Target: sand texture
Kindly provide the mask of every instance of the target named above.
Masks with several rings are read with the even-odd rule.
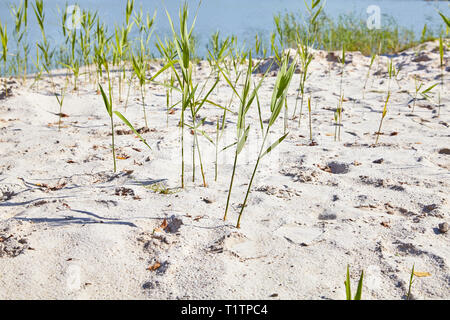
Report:
[[[365,271],[363,299],[405,299],[411,268],[430,275],[416,278],[412,288],[413,299],[450,299],[450,235],[441,224],[449,223],[450,163],[449,68],[444,70],[444,87],[436,86],[432,101],[418,97],[413,115],[414,75],[420,76],[426,87],[440,82],[439,53],[434,42],[393,56],[394,65],[400,70],[397,80],[390,83],[392,92],[378,144],[374,144],[386,96],[388,57],[383,56],[374,63],[364,98],[362,90],[371,58],[356,52],[348,53],[343,79],[344,101],[340,142],[335,140],[334,114],[339,98],[341,65],[334,58],[341,54],[316,51],[307,82],[305,99],[311,95],[313,144],[309,138],[308,110],[305,103],[300,129],[298,125],[299,101],[296,118],[292,119],[300,74],[295,73],[288,97],[289,113],[288,136],[271,155],[262,159],[239,230],[234,227],[256,159],[261,137],[256,103],[249,112],[246,120],[251,126],[249,142],[239,159],[227,222],[223,218],[234,155],[233,147],[219,153],[218,182],[214,180],[215,146],[203,136],[199,137],[207,185],[203,188],[198,157],[196,161],[196,178],[192,183],[192,135],[186,129],[186,188],[180,190],[180,151],[179,104],[167,118],[165,88],[156,84],[147,85],[146,106],[149,128],[145,130],[139,90],[132,87],[127,109],[115,99],[114,109],[123,113],[150,144],[151,151],[116,117],[117,173],[113,172],[109,118],[96,87],[81,76],[79,90],[66,95],[63,107],[62,129],[58,131],[59,108],[47,77],[32,87],[32,77],[24,85],[13,79],[2,79],[0,105],[0,299],[345,299],[344,280],[349,263],[354,290],[361,270]],[[200,112],[205,121],[201,129],[215,141],[216,123],[223,110],[207,104]],[[259,92],[263,120],[270,118],[269,106],[277,71],[271,71]],[[234,141],[237,113],[227,115],[225,135],[220,139],[220,150]],[[209,99],[226,106],[233,92],[223,79]],[[195,68],[195,80],[203,84],[210,72],[209,64],[202,60]],[[283,120],[281,116],[273,127],[272,139],[283,136]],[[63,85],[66,72],[55,72],[55,83]],[[239,102],[235,97],[230,110],[237,112]],[[440,113],[438,118],[437,94],[441,91]],[[177,102],[180,96],[174,92],[173,101]],[[152,73],[161,67],[155,62]],[[254,74],[255,82],[262,77]]]

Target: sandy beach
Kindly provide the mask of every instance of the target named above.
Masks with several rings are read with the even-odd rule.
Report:
[[[70,90],[64,101],[62,127],[58,130],[59,107],[46,76],[35,87],[31,76],[24,85],[20,79],[2,79],[0,98],[0,299],[345,299],[345,275],[349,264],[353,289],[364,269],[363,299],[405,299],[413,265],[418,274],[412,287],[413,299],[450,299],[450,232],[446,231],[449,223],[450,159],[449,68],[444,70],[444,87],[436,86],[431,101],[418,97],[412,114],[416,75],[427,87],[440,81],[438,42],[430,42],[392,56],[393,63],[399,71],[397,81],[391,81],[391,94],[378,143],[375,139],[385,102],[388,82],[387,69],[390,57],[382,56],[374,62],[363,98],[363,87],[371,58],[356,52],[348,52],[342,82],[344,98],[340,141],[335,141],[334,113],[339,99],[341,75],[340,52],[315,51],[304,97],[311,97],[312,144],[310,138],[308,111],[305,103],[300,128],[298,116],[292,118],[300,75],[294,74],[288,96],[288,136],[271,155],[261,161],[239,230],[235,226],[239,208],[243,200],[261,141],[257,107],[253,105],[247,116],[251,129],[248,143],[239,159],[227,221],[223,219],[234,156],[232,147],[220,153],[217,182],[214,178],[215,146],[203,136],[200,140],[207,187],[203,187],[198,158],[196,162],[196,179],[192,181],[192,136],[186,129],[186,188],[180,189],[180,150],[179,105],[167,115],[165,88],[155,83],[147,84],[145,101],[149,126],[145,130],[139,88],[131,88],[127,109],[115,96],[114,109],[122,112],[149,143],[151,151],[119,120],[115,119],[117,172],[113,173],[109,119],[98,88],[81,75],[78,92]],[[204,122],[201,129],[215,141],[217,121],[223,111],[208,103],[200,112]],[[269,106],[277,71],[268,74],[259,92],[263,120],[270,118]],[[236,97],[230,107],[225,136],[220,141],[220,149],[234,142],[238,103]],[[227,105],[233,92],[223,78],[209,98],[218,104]],[[209,77],[210,68],[206,60],[195,65],[194,78],[201,84]],[[283,112],[270,133],[274,139],[284,134]],[[67,70],[54,71],[57,86],[63,86]],[[151,72],[159,70],[162,65],[154,61]],[[440,111],[436,101],[439,90],[441,94]],[[254,81],[260,81],[262,74],[253,74]],[[447,50],[444,55],[448,66],[449,54]],[[174,104],[180,96],[174,92]]]

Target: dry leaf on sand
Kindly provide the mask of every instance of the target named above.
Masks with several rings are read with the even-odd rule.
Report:
[[[414,275],[417,277],[428,277],[432,275],[428,272],[416,272],[415,270]]]
[[[168,224],[167,220],[165,218],[160,226],[160,228],[162,228],[164,230],[167,228]]]
[[[154,271],[158,269],[161,265],[159,262],[155,262],[155,263],[147,268],[147,270],[152,271]]]

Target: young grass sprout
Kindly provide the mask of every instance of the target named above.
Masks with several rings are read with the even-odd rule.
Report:
[[[376,57],[376,54],[372,54],[370,64],[369,63],[369,68],[367,72],[366,79],[364,83],[363,90],[363,100],[365,97],[365,92],[367,85],[367,83],[369,79],[371,70]]]
[[[309,124],[310,140],[311,144],[313,144],[312,129],[312,124],[311,107],[311,97],[308,97],[308,106],[309,120]]]
[[[363,285],[364,271],[361,272],[360,278],[358,282],[358,285],[357,290],[354,297],[352,298],[351,288],[350,279],[349,265],[347,265],[347,270],[346,281],[344,282],[346,291],[346,300],[360,300],[362,299],[362,291]]]
[[[59,107],[59,113],[58,130],[61,130],[62,119],[63,115],[62,110],[63,105],[65,96],[66,95],[68,82],[66,81],[64,81],[64,85],[60,88],[60,92],[58,95],[55,91],[55,96],[57,100]]]
[[[381,134],[381,130],[383,122],[384,119],[387,113],[387,108],[388,102],[391,94],[389,91],[385,102],[385,104],[382,112],[382,116],[380,122],[378,131],[376,133],[376,139],[375,144],[377,144],[379,139],[379,135]]]
[[[441,105],[441,93],[443,89],[444,85],[444,47],[442,35],[441,33],[439,40],[439,44],[440,62],[440,68],[441,72],[440,79],[441,80],[440,83],[441,84],[440,89],[441,89],[438,94],[439,95],[438,102],[438,113],[437,117],[441,116],[440,115]]]
[[[413,99],[413,104],[412,113],[414,113],[416,103],[417,99],[417,95],[420,94],[425,100],[429,100],[431,99],[430,95],[432,90],[439,84],[437,83],[435,84],[421,91],[420,91],[423,86],[423,82],[420,82],[420,84],[416,77],[415,80],[415,95]]]
[[[342,108],[344,97],[342,94],[338,102],[337,107],[334,113],[334,118],[335,124],[334,122],[335,130],[334,137],[334,141],[341,141],[341,134],[342,120],[343,106]]]
[[[339,97],[343,96],[343,80],[345,65],[346,61],[345,56],[346,53],[345,48],[345,44],[342,49],[342,55],[340,59],[341,67],[342,67],[341,71],[340,86]]]
[[[406,296],[406,300],[410,300],[411,296],[411,293],[412,285],[414,282],[414,265],[413,265],[410,276],[409,283],[408,291]]]
[[[148,127],[148,123],[147,118],[145,107],[145,86],[147,82],[146,72],[147,68],[147,61],[144,55],[145,50],[142,40],[141,42],[139,55],[132,55],[132,63],[135,75],[136,75],[139,81],[141,95],[142,105],[143,115],[144,113],[145,126]]]
[[[308,44],[301,41],[300,35],[298,33],[297,38],[297,45],[300,61],[301,69],[299,85],[293,117],[295,117],[296,112],[300,93],[301,95],[301,102],[299,118],[299,128],[301,124],[303,106],[305,90],[305,86],[308,75],[308,69],[311,62],[312,62],[313,56],[309,51]]]

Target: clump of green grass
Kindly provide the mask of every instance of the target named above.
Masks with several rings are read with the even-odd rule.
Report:
[[[43,0],[36,0],[33,7],[38,25],[42,36],[42,40],[36,44],[40,51],[42,55],[43,59],[42,64],[43,62],[43,67],[46,71],[50,77],[50,70],[52,65],[52,61],[54,53],[54,50],[51,50],[45,30],[45,16]]]
[[[423,82],[418,82],[420,81],[416,78],[418,77],[414,77],[415,85],[415,94],[413,100],[413,101],[412,113],[414,113],[416,103],[417,99],[417,96],[419,92],[423,85]]]
[[[166,195],[178,193],[177,192],[180,190],[176,188],[175,189],[171,188],[168,188],[165,184],[159,183],[155,183],[157,184],[153,184],[145,187],[155,193],[160,194]]]
[[[248,187],[237,221],[236,227],[240,229],[240,224],[243,212],[245,208],[255,175],[260,162],[263,157],[269,153],[287,137],[288,133],[285,134],[277,140],[270,146],[266,148],[265,144],[269,135],[269,131],[277,119],[285,102],[290,83],[296,66],[295,63],[291,63],[291,67],[288,67],[289,59],[289,55],[283,57],[282,64],[278,73],[272,96],[270,107],[271,115],[264,134],[263,136],[263,140],[251,178],[249,182]],[[261,120],[261,127],[263,124]]]
[[[305,88],[306,81],[308,77],[308,69],[311,62],[312,62],[313,56],[309,51],[308,43],[301,40],[300,35],[298,35],[297,42],[297,50],[299,54],[301,70],[300,76],[299,87],[297,93],[296,102],[293,117],[295,116],[296,111],[300,93],[301,95],[301,101],[299,119],[299,128],[301,125],[302,113],[304,100]]]
[[[113,113],[117,116],[125,123],[144,144],[151,150],[151,148],[147,142],[137,131],[129,121],[118,111],[113,111],[113,105],[112,107],[113,102],[111,90],[111,82],[109,79],[108,83],[109,89],[107,96],[105,92],[100,83],[99,86],[105,107],[110,118],[111,126],[112,146],[113,162],[114,168],[114,172],[116,172],[116,158],[115,151],[114,130],[114,126]]]
[[[88,10],[83,10],[81,18],[81,31],[79,34],[79,42],[81,54],[81,58],[83,62],[83,65],[87,67],[87,71],[85,74],[85,79],[91,80],[91,74],[90,70],[91,60],[91,53],[92,49],[91,40],[91,33],[96,21],[97,17],[97,12],[92,12]]]
[[[177,52],[178,62],[181,68],[182,77],[179,76],[174,66],[173,65],[175,61],[170,60],[170,63],[176,76],[179,85],[182,92],[180,124],[181,128],[181,187],[184,188],[184,133],[185,113],[191,102],[192,74],[191,53],[190,51],[191,47],[190,40],[194,24],[192,24],[190,29],[188,29],[187,22],[188,10],[186,2],[181,10],[179,10],[180,28],[180,35],[176,33],[175,28],[168,12],[166,11],[172,30],[173,34],[175,47]],[[164,47],[160,40],[160,46]],[[168,55],[165,59],[171,59]]]
[[[429,100],[431,99],[430,94],[434,87],[435,87],[439,84],[437,83],[435,84],[421,91],[420,91],[424,84],[423,83],[423,82],[418,83],[420,82],[417,79],[417,77],[415,77],[415,95],[413,99],[413,104],[412,113],[414,113],[414,111],[417,99],[417,95],[420,94],[424,99]]]
[[[216,128],[215,156],[215,181],[217,181],[218,175],[218,166],[219,168],[218,162],[219,146],[220,140],[223,136],[225,131],[226,126],[227,112],[231,107],[235,94],[237,91],[236,89],[240,78],[243,73],[240,71],[234,81],[231,85],[231,88],[235,88],[232,91],[229,102],[225,108],[223,108],[223,113],[221,117],[217,119]],[[227,69],[225,63],[223,68],[221,69],[219,65],[220,72],[226,72],[226,76],[224,78],[230,81],[231,75],[231,70]],[[226,146],[220,151],[224,151],[231,146]],[[258,97],[256,92],[256,98],[258,102]]]
[[[75,56],[76,45],[77,33],[75,32],[71,32],[67,35],[70,39],[71,49],[71,54],[67,62],[68,63],[62,63],[62,65],[69,69],[72,72],[73,76],[73,90],[76,91],[78,90],[78,80],[80,76],[80,63],[79,59]],[[103,54],[105,53],[97,53],[97,55],[101,57],[101,54],[105,55]],[[102,64],[104,60],[101,60],[100,64]]]
[[[122,81],[123,77],[122,74],[125,73],[125,66],[124,59],[128,46],[127,35],[131,28],[120,27],[116,26],[115,30],[115,34],[113,46],[113,63],[118,66],[119,72],[118,79],[119,77],[119,82],[118,95],[119,103],[122,102]],[[134,68],[134,63],[133,66]]]
[[[210,143],[214,144],[213,140],[207,135],[205,131],[200,129],[206,119],[207,118],[203,118],[197,122],[197,118],[200,111],[206,102],[217,105],[208,99],[208,98],[218,84],[219,80],[218,78],[216,81],[205,95],[205,96],[200,98],[196,94],[198,87],[198,83],[194,88],[192,94],[193,101],[189,108],[191,112],[192,124],[186,124],[188,128],[190,128],[193,133],[194,137],[192,148],[193,169],[192,176],[192,181],[195,182],[195,160],[196,158],[195,153],[197,150],[197,155],[199,159],[199,163],[204,187],[207,187],[205,172],[203,167],[203,163],[201,154],[199,141],[198,138],[199,134],[205,137]]]
[[[392,54],[413,47],[422,42],[435,39],[435,35],[432,29],[427,29],[425,36],[416,38],[415,34],[412,28],[405,28],[398,25],[393,17],[384,15],[381,29],[368,30],[366,22],[366,17],[362,15],[358,15],[354,12],[339,15],[336,19],[329,17],[322,9],[316,17],[314,26],[310,22],[310,15],[309,10],[306,18],[302,14],[286,13],[281,18],[281,29],[286,46],[296,47],[296,33],[299,32],[303,38],[307,36],[311,29],[315,29],[316,39],[316,48],[331,51],[340,50],[344,45],[347,51],[359,51],[363,54],[369,56],[374,53],[374,48],[378,48],[378,54]]]
[[[346,294],[346,300],[360,300],[362,299],[362,291],[363,285],[364,271],[361,272],[360,278],[358,282],[358,286],[355,295],[352,299],[351,287],[350,278],[349,265],[347,265],[347,270],[346,281],[344,282],[345,286]]]
[[[305,31],[304,32],[306,36],[307,41],[307,45],[312,47],[316,47],[320,30],[320,16],[323,12],[324,4],[321,4],[321,0],[311,0],[310,5],[305,0],[305,5],[308,12],[308,23]]]
[[[281,61],[285,47],[285,42],[280,20],[281,20],[281,15],[274,15],[273,19],[274,21],[275,26],[275,30],[271,35],[271,50],[275,57],[278,65],[280,66],[281,65]]]
[[[381,133],[381,129],[383,122],[384,119],[387,113],[387,108],[388,104],[391,94],[391,81],[393,77],[397,74],[397,72],[393,63],[392,59],[389,60],[388,69],[388,77],[387,96],[385,102],[384,107],[382,111],[382,116],[380,122],[378,131],[376,133],[376,139],[375,144],[377,144]]]
[[[176,80],[173,71],[169,68],[169,76],[167,76],[165,80],[164,85],[166,89],[166,126],[168,127],[169,112],[174,108],[176,104],[173,104],[173,90]],[[159,38],[155,45],[161,56],[164,57],[166,64],[170,64],[175,58],[177,53],[176,52],[174,42],[165,38],[164,41],[164,45]]]
[[[289,23],[284,19],[283,26],[289,30],[288,34],[283,37],[285,33],[283,27],[279,26],[278,27],[281,39],[283,39],[289,43],[295,40],[294,43],[300,58],[301,71],[299,85],[293,117],[295,117],[299,96],[301,93],[301,104],[299,118],[299,127],[301,126],[301,122],[305,90],[305,84],[308,77],[308,69],[311,62],[312,62],[313,56],[310,52],[309,47],[314,48],[317,43],[317,37],[319,29],[319,23],[318,19],[323,9],[323,5],[320,4],[322,0],[311,0],[310,6],[305,0],[305,4],[309,15],[308,22],[308,27],[301,29],[300,25],[296,25],[293,28],[289,27]]]
[[[388,69],[388,83],[387,92],[390,93],[391,87],[391,81],[394,76],[395,78],[396,72],[396,70],[394,65],[392,59],[389,60]]]
[[[14,56],[15,61],[12,65],[13,73],[19,75],[21,72],[23,75],[23,83],[27,82],[26,81],[26,75],[27,71],[28,57],[30,49],[29,45],[26,40],[26,36],[28,23],[28,0],[23,0],[25,1],[21,1],[19,5],[13,4],[11,7],[11,13],[14,19],[15,24],[14,33],[14,37],[16,41],[16,49],[17,51]],[[21,51],[23,51],[23,56],[22,58]],[[1,29],[0,32],[1,35]]]
[[[54,50],[51,50],[45,31],[45,19],[44,4],[42,0],[36,0],[34,4],[33,8],[38,25],[41,32],[42,38],[41,42],[37,42],[37,54],[39,58],[39,52],[44,59],[41,67],[46,73],[49,79],[53,89],[53,93],[56,99],[59,106],[59,113],[58,130],[61,130],[62,116],[62,109],[67,87],[66,81],[60,89],[58,94],[57,88],[51,73],[52,64],[52,60],[54,55]],[[17,24],[15,29],[21,29]]]
[[[229,185],[227,200],[224,217],[223,219],[226,220],[229,207],[230,199],[234,180],[238,157],[244,147],[249,135],[250,125],[246,125],[245,117],[249,110],[265,77],[262,78],[257,86],[255,86],[251,92],[251,77],[253,70],[252,65],[253,65],[251,53],[249,55],[247,71],[241,95],[237,92],[236,88],[228,78],[224,72],[223,75],[225,79],[236,95],[239,98],[240,102],[238,113],[237,127],[236,142],[233,144],[236,145],[233,168],[230,180],[230,187]]]
[[[148,127],[147,115],[145,108],[145,88],[147,81],[146,73],[147,67],[147,60],[145,57],[145,48],[143,43],[141,40],[140,50],[137,55],[132,54],[132,64],[134,72],[137,77],[139,81],[141,95],[142,105],[143,115],[144,113],[145,126]]]
[[[256,56],[260,56],[263,59],[265,59],[267,55],[267,49],[263,42],[261,38],[257,33],[255,36],[255,44],[254,46],[255,50],[255,54]]]
[[[224,60],[227,56],[228,50],[230,43],[230,38],[228,37],[223,40],[220,40],[220,34],[218,30],[217,32],[213,33],[209,42],[208,49],[208,55],[207,59],[210,65],[211,69],[211,74],[215,74],[216,79],[220,77],[220,72],[218,66],[224,62]]]
[[[139,39],[143,39],[146,46],[148,46],[150,40],[154,30],[154,26],[157,13],[155,9],[153,16],[150,16],[150,13],[146,13],[145,17],[142,10],[142,5],[138,13],[136,13],[134,19],[133,17],[134,23],[137,27],[139,31]],[[128,20],[127,19],[126,25],[130,24]]]

